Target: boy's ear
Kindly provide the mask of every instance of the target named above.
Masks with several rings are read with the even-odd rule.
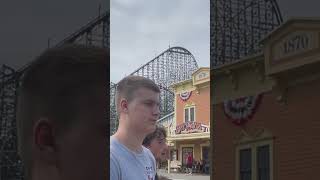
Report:
[[[128,101],[126,99],[122,98],[120,101],[120,107],[121,111],[127,113],[128,111]]]
[[[43,161],[50,164],[55,162],[56,145],[55,142],[54,128],[53,124],[47,119],[45,118],[41,118],[35,123],[34,127],[33,136],[33,147],[35,151],[37,156]]]

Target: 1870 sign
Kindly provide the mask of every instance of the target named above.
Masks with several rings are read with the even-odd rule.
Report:
[[[300,50],[304,50],[310,48],[310,41],[311,37],[310,34],[298,34],[287,40],[288,41],[283,42],[282,46],[283,54],[288,54],[293,53]]]
[[[318,37],[317,33],[313,32],[309,32],[300,31],[293,33],[286,37],[278,43],[273,47],[273,61],[277,61],[284,58],[302,53],[313,49],[317,47],[318,46],[317,41],[318,41]]]

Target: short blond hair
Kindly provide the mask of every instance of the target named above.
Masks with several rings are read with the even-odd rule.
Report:
[[[109,50],[95,47],[90,47],[79,45],[65,45],[65,46],[48,49],[35,60],[25,71],[21,79],[21,84],[18,91],[17,124],[18,136],[18,152],[21,158],[25,168],[25,175],[27,179],[31,178],[31,171],[33,160],[31,149],[31,140],[33,127],[36,120],[41,117],[51,118],[55,120],[58,126],[59,132],[66,130],[74,123],[72,117],[77,113],[76,108],[75,100],[88,91],[90,92],[99,85],[107,84],[107,62],[109,62]]]
[[[157,93],[160,93],[160,88],[151,80],[147,78],[140,76],[131,75],[124,78],[117,84],[116,91],[116,102],[117,112],[119,112],[119,109],[118,109],[121,98],[125,98],[129,103],[133,98],[133,96],[134,92],[141,88],[145,88],[153,91]]]

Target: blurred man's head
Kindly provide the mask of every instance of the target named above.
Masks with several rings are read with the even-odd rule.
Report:
[[[128,76],[123,79],[117,84],[116,99],[117,111],[119,116],[120,122],[120,127],[132,129],[137,132],[142,132],[149,133],[154,131],[156,122],[158,120],[160,113],[159,109],[160,101],[160,90],[158,86],[151,80],[144,77],[138,76]]]
[[[61,47],[50,49],[45,52],[36,59],[24,72],[18,94],[18,107],[17,114],[18,136],[18,151],[24,164],[26,177],[28,179],[57,179],[66,180],[75,179],[79,180],[84,179],[101,180],[106,178],[105,172],[106,168],[107,124],[106,106],[107,64],[109,60],[109,51],[105,49],[92,47],[87,47],[76,45],[69,45]]]
[[[153,154],[156,159],[156,160],[161,162],[167,160],[168,158],[168,151],[169,151],[168,147],[166,143],[166,138],[167,136],[166,131],[164,127],[160,125],[157,125],[155,131],[147,135],[143,142],[143,145],[149,149]]]

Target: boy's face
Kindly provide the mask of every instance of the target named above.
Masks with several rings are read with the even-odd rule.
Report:
[[[143,132],[147,134],[152,132],[155,130],[155,126],[158,119],[160,115],[160,108],[159,110],[160,100],[159,93],[156,92],[152,90],[144,88],[139,88],[141,89],[138,89],[134,92],[132,100],[127,104],[127,112],[126,112],[129,119],[128,124],[129,122],[129,127],[134,129],[134,130],[139,132]]]
[[[66,180],[74,179],[81,180],[103,180],[107,179],[106,175],[107,151],[107,130],[106,101],[105,103],[106,97],[105,88],[100,87],[96,92],[94,96],[90,95],[86,95],[80,98],[79,103],[83,103],[79,107],[79,112],[75,118],[76,123],[59,138],[57,142],[57,164],[61,179]]]
[[[168,150],[169,152],[168,146],[167,146],[165,137],[162,134],[162,136],[154,138],[151,142],[149,148],[157,160],[162,162],[168,159]]]

